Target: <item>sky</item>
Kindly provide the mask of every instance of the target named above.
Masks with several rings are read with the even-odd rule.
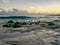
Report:
[[[2,8],[6,10],[10,10],[14,8],[22,10],[27,10],[28,12],[35,13],[51,13],[56,14],[54,13],[59,14],[60,12],[60,0],[0,0],[0,8]]]

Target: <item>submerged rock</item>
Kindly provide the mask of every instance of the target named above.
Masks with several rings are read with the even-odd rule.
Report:
[[[4,42],[5,41],[0,40],[0,45],[10,45]]]

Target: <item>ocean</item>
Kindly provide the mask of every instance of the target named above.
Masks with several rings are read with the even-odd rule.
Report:
[[[42,15],[0,15],[0,21],[4,21],[11,20],[19,20],[23,21],[28,20],[51,20],[58,19],[60,16],[54,16]]]
[[[4,21],[11,20],[28,20],[32,18],[33,18],[33,16],[27,15],[0,15],[0,21]]]
[[[59,40],[60,41],[60,24],[57,24],[60,23],[60,22],[59,22],[55,24],[56,23],[50,22],[54,24],[51,24],[51,25],[49,24],[49,26],[48,26],[48,23],[43,22],[44,21],[48,20],[48,21],[55,20],[55,19],[59,19],[59,16],[46,16],[46,15],[38,15],[38,16],[37,15],[0,15],[0,39],[1,41],[0,41],[0,45],[3,44],[5,45],[6,44],[6,45],[9,45],[10,44],[13,45],[14,43],[15,45],[23,45],[26,44],[26,45],[30,45],[30,42],[32,45],[35,45],[36,44],[36,45],[40,45],[40,42],[41,42],[41,45],[43,44],[46,43],[47,45],[55,45],[56,44],[57,45],[57,44],[60,44]],[[39,21],[39,20],[42,20],[42,22],[41,23],[40,22],[38,24],[33,24],[34,25],[26,24],[26,25],[23,25],[20,27],[19,28],[13,28],[13,26],[15,26],[16,23],[18,21],[19,22],[19,21],[27,21],[27,20],[29,21],[29,20],[31,21],[31,20],[34,20],[34,21]],[[16,22],[12,23],[12,25],[8,23],[7,23],[7,21],[12,20],[14,21],[15,20]],[[6,24],[11,25],[11,27],[2,27],[2,25]],[[44,23],[46,26],[41,26],[41,24],[43,24]],[[3,22],[1,22],[2,20]],[[18,23],[20,25],[20,23]],[[27,22],[30,23],[30,22]],[[54,25],[52,26],[52,25]],[[42,41],[44,41],[42,42]],[[3,42],[1,43],[1,42]],[[21,42],[23,42],[21,43]],[[46,24],[47,24],[47,25]],[[59,27],[58,26],[59,26]],[[31,42],[32,41],[32,42]],[[44,42],[44,43],[43,42]]]

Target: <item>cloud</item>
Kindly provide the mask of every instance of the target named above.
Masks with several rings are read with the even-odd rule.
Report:
[[[8,0],[2,0],[3,3],[8,3]]]

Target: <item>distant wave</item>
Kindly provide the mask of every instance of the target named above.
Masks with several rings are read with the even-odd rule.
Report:
[[[0,17],[0,19],[19,19],[26,20],[29,19],[34,18],[36,17],[24,16],[6,16],[4,17]]]

